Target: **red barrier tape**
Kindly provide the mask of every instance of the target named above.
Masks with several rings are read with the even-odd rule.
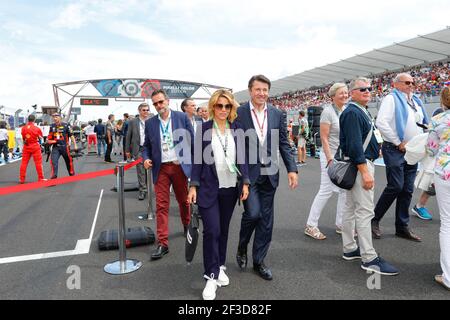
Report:
[[[51,180],[18,185],[0,188],[0,196],[38,189],[45,187],[49,187],[53,186],[66,184],[81,181],[93,179],[99,177],[115,174],[115,167],[114,169],[110,169],[94,172],[85,173],[56,179],[51,179]],[[127,171],[141,162],[142,162],[142,158],[124,166],[124,170]]]

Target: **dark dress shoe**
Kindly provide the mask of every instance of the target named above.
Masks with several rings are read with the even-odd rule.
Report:
[[[379,226],[379,222],[374,221],[373,220],[371,224],[372,234],[373,238],[378,239],[382,238],[381,237],[381,232]]]
[[[402,238],[413,241],[417,242],[421,242],[423,240],[406,227],[405,229],[396,231],[396,236]]]
[[[145,193],[144,192],[140,192],[138,197],[138,201],[139,200],[141,201],[145,199]]]
[[[161,245],[159,245],[155,251],[151,254],[151,260],[155,260],[160,259],[169,252],[169,248]]]
[[[242,269],[245,269],[247,266],[247,260],[248,262],[247,255],[247,248],[238,248],[236,258],[238,266]]]
[[[260,264],[254,264],[253,268],[256,273],[262,278],[269,281],[273,279],[272,273],[270,269],[262,263]]]

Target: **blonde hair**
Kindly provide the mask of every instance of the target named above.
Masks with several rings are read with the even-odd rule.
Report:
[[[336,92],[340,89],[344,88],[348,90],[348,88],[346,84],[342,83],[336,83],[329,89],[328,93],[329,97],[333,98],[336,94]]]
[[[450,109],[450,87],[446,87],[442,90],[441,95],[441,104],[442,108],[446,110]]]
[[[232,107],[229,114],[227,119],[231,124],[237,117],[237,108],[239,105],[235,99],[233,94],[229,91],[222,89],[220,89],[213,93],[208,103],[208,109],[209,117],[210,119],[214,119],[214,108],[220,98],[222,97],[228,100],[228,101],[232,106]]]

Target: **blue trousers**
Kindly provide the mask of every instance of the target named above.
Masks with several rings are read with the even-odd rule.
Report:
[[[104,139],[102,139],[97,136],[97,142],[98,154],[99,156],[106,153],[106,140]],[[102,151],[103,149],[103,153]]]
[[[225,265],[226,257],[229,228],[230,221],[238,198],[238,192],[237,188],[220,188],[217,199],[210,208],[203,208],[199,206],[199,212],[202,218],[203,224],[203,252],[205,275],[214,279],[218,278],[220,270],[220,266]]]
[[[241,248],[246,248],[250,240],[253,233],[255,232],[252,251],[253,264],[261,264],[266,256],[271,243],[274,220],[274,200],[276,189],[272,185],[268,177],[268,176],[261,175],[256,182],[250,186],[250,193],[248,199],[244,203],[244,207],[245,211],[242,216],[240,233],[239,246]]]
[[[382,147],[383,156],[386,167],[387,185],[379,199],[374,211],[375,211],[375,216],[373,220],[379,222],[383,217],[395,200],[397,200],[395,213],[396,219],[395,225],[398,232],[408,227],[409,219],[409,208],[414,190],[414,183],[417,172],[417,165],[408,165],[404,157],[404,153],[400,151],[392,144],[388,143],[384,143]]]

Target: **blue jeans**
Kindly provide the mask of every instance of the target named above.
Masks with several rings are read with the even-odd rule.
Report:
[[[105,154],[106,150],[106,142],[104,138],[103,139],[98,137],[97,138],[97,142],[98,154],[99,156],[103,154]],[[103,153],[102,151],[103,148]]]
[[[375,208],[375,214],[374,221],[379,222],[383,217],[394,201],[397,200],[396,205],[396,220],[395,225],[398,232],[408,227],[409,219],[409,209],[414,189],[414,182],[417,172],[417,165],[408,165],[404,157],[404,153],[398,150],[393,144],[385,142],[382,147],[384,161],[386,165],[387,186],[380,197]]]

